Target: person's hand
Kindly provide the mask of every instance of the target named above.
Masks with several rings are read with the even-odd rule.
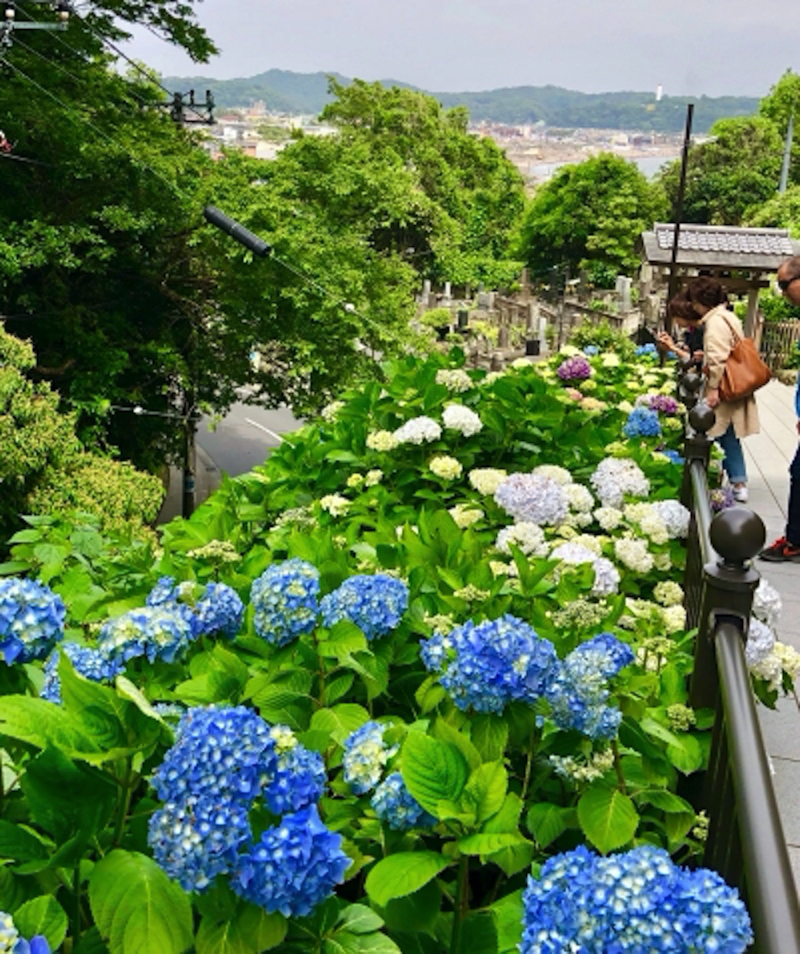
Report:
[[[662,349],[668,351],[678,351],[674,341],[670,335],[665,330],[656,336],[657,345]]]
[[[705,403],[711,408],[718,406],[720,402],[718,388],[705,390]]]
[[[698,350],[694,352],[692,356],[695,361],[700,361],[703,359],[704,353],[702,350]]]

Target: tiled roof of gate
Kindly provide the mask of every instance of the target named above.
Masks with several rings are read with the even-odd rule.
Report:
[[[759,269],[773,272],[787,256],[800,254],[800,243],[791,239],[788,230],[773,228],[748,228],[683,224],[680,229],[677,262],[684,265]],[[670,263],[675,225],[667,223],[656,223],[652,232],[642,232],[640,243],[647,261],[653,264],[665,264]]]

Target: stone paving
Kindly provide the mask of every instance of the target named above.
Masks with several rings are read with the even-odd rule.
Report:
[[[749,480],[749,507],[760,515],[767,527],[767,543],[784,534],[789,483],[788,468],[798,443],[794,402],[794,388],[774,381],[759,391],[757,397],[762,431],[744,441]],[[774,784],[796,883],[800,886],[800,700],[795,689],[795,694],[780,698],[776,712],[758,705],[764,739],[774,770]],[[800,651],[800,564],[775,564],[756,561],[757,570],[781,593],[783,607],[778,632],[779,639]]]

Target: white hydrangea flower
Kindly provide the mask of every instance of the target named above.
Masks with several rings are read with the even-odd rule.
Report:
[[[615,557],[627,568],[640,574],[646,575],[654,568],[653,555],[648,550],[646,541],[626,537],[614,541]]]
[[[621,359],[619,355],[613,352],[607,352],[602,355],[601,361],[603,368],[615,368],[621,366]]]
[[[686,626],[686,611],[682,605],[672,605],[662,608],[666,631],[670,634],[685,630]]]
[[[566,516],[568,511],[564,488],[549,478],[527,473],[513,473],[500,484],[494,495],[495,501],[518,522],[531,522],[546,526],[554,526],[560,524]]]
[[[580,534],[571,539],[572,543],[585,547],[598,556],[602,555],[602,542],[600,538],[594,535],[588,534]]]
[[[591,492],[583,485],[576,483],[569,483],[564,489],[570,509],[582,513],[590,513],[595,502]]]
[[[394,438],[399,443],[411,443],[416,445],[437,440],[441,437],[441,426],[431,418],[426,416],[419,416],[408,421],[394,432]]]
[[[672,559],[669,552],[660,552],[653,555],[653,561],[655,569],[661,572],[669,572],[672,568]]]
[[[688,534],[690,518],[690,512],[680,501],[673,499],[655,501],[652,505],[658,513],[666,528],[671,539],[685,538]]]
[[[662,581],[655,586],[654,591],[654,596],[657,602],[666,607],[682,605],[684,598],[684,593],[682,587],[677,583],[673,581]]]
[[[577,355],[581,355],[584,353],[580,349],[573,345],[566,344],[561,347],[558,354],[567,357],[572,357]]]
[[[343,516],[349,509],[351,504],[349,500],[341,495],[337,494],[331,494],[322,497],[319,502],[320,508],[328,512],[333,516]]]
[[[775,633],[769,626],[757,619],[751,617],[745,650],[745,654],[748,666],[752,667],[765,658],[773,651],[776,643]]]
[[[458,460],[450,456],[444,455],[439,455],[434,457],[429,461],[428,466],[431,472],[436,476],[444,480],[451,480],[459,478],[463,471],[463,466]]]
[[[507,471],[502,469],[488,468],[477,468],[470,471],[468,477],[470,483],[475,490],[484,495],[493,496],[500,485],[507,477]]]
[[[752,612],[757,618],[767,624],[771,628],[775,630],[782,610],[782,600],[780,594],[763,576],[754,594]]]
[[[323,407],[320,413],[322,418],[327,422],[333,422],[341,409],[345,407],[345,402],[339,400],[335,400]]]
[[[611,561],[603,557],[599,557],[591,550],[585,546],[571,542],[567,542],[556,547],[550,555],[551,559],[556,559],[571,565],[579,565],[585,563],[591,563],[594,569],[595,577],[592,593],[597,596],[604,596],[616,593],[619,585],[620,577],[618,572]]]
[[[365,476],[365,486],[370,487],[380,483],[383,477],[383,471],[379,469],[370,469]]]
[[[639,528],[640,532],[657,544],[663,544],[669,541],[669,534],[667,528],[654,504],[645,503],[627,504],[624,509],[625,518],[632,524]]]
[[[530,367],[531,363],[529,359],[524,357],[520,357],[511,362],[511,367],[515,369],[521,369],[525,368]]]
[[[501,371],[490,371],[484,378],[482,383],[486,385],[490,385],[501,378],[505,376],[505,372]]]
[[[494,577],[506,576],[514,578],[519,577],[519,570],[515,562],[505,563],[501,561],[493,561],[489,560],[489,567]]]
[[[573,483],[573,479],[571,473],[565,468],[556,465],[544,464],[534,468],[532,472],[535,475],[542,476],[554,481],[560,485],[565,486]]]
[[[469,374],[464,369],[441,369],[436,372],[435,380],[437,384],[443,385],[449,390],[453,392],[460,393],[470,390],[474,384]]]
[[[501,529],[497,537],[495,545],[499,551],[505,554],[511,554],[510,548],[512,544],[520,549],[525,555],[546,556],[549,548],[545,540],[545,533],[539,525],[531,522],[521,522]]]
[[[357,473],[352,473],[348,478],[345,485],[349,488],[354,488],[358,487],[363,483],[365,479],[364,475]]]
[[[604,506],[609,507],[621,507],[626,495],[637,497],[646,497],[650,490],[649,482],[637,464],[629,458],[608,457],[602,460],[591,476],[590,481]]]
[[[470,507],[469,505],[459,504],[454,507],[450,508],[448,512],[459,528],[464,529],[470,526],[484,517],[484,511],[480,509]]]
[[[482,430],[483,425],[479,416],[472,410],[462,405],[456,404],[447,406],[443,413],[443,422],[446,428],[459,431],[463,436],[468,437],[478,433]]]
[[[618,527],[623,522],[623,512],[617,508],[604,506],[594,510],[594,517],[602,529],[607,532],[612,531]]]
[[[366,444],[367,448],[380,452],[388,452],[394,450],[398,445],[398,441],[396,437],[392,432],[385,430],[381,430],[368,433],[366,440]]]
[[[601,777],[614,766],[614,757],[612,749],[601,752],[594,752],[583,761],[577,759],[572,756],[565,756],[551,755],[547,757],[553,768],[555,774],[565,779],[578,783],[584,783],[591,782]]]

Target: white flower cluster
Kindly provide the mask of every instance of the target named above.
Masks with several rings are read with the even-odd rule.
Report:
[[[328,512],[333,516],[343,516],[349,509],[351,504],[349,500],[343,496],[338,494],[331,494],[322,497],[319,501],[320,508]]]
[[[782,601],[779,593],[766,579],[762,578],[755,592],[753,602],[752,611],[755,616],[773,629],[776,628],[782,609]]]
[[[504,371],[490,371],[485,377],[481,383],[486,385],[490,385],[501,378],[506,376]]]
[[[590,515],[595,502],[591,493],[583,484],[571,483],[564,486],[564,492],[566,496],[568,505],[573,512]],[[591,516],[589,516],[589,522],[591,522]]]
[[[615,507],[602,506],[594,511],[594,517],[602,529],[607,532],[614,530],[622,523],[624,516],[622,511]]]
[[[464,529],[470,526],[484,517],[484,513],[481,509],[473,508],[468,505],[459,504],[454,507],[450,508],[448,512],[459,528]]]
[[[445,408],[443,415],[443,422],[446,428],[458,431],[464,436],[468,437],[478,433],[482,430],[483,425],[479,416],[470,409],[465,406],[457,404],[452,404]]]
[[[626,608],[635,619],[647,620],[663,627],[668,634],[673,634],[685,630],[686,624],[686,613],[683,606],[677,605],[663,607],[649,601],[644,600],[628,599],[626,603]],[[632,619],[632,624],[629,628],[634,628],[635,623]],[[622,617],[619,624],[622,625]]]
[[[546,556],[549,548],[545,540],[544,532],[539,525],[531,522],[521,522],[514,525],[501,529],[497,537],[495,545],[499,551],[505,554],[510,554],[510,544],[518,547],[525,555]]]
[[[591,782],[601,777],[613,767],[614,763],[613,751],[609,749],[602,752],[594,752],[583,761],[578,760],[570,756],[549,755],[548,760],[553,767],[555,774],[565,779],[578,783]]]
[[[534,475],[546,477],[563,486],[565,486],[573,483],[573,479],[571,473],[565,468],[555,465],[544,464],[534,468],[532,472]]]
[[[649,482],[637,464],[632,460],[625,458],[608,457],[601,462],[591,476],[590,480],[604,507],[621,507],[626,495],[637,497],[645,497],[649,494],[650,486]]]
[[[419,416],[408,421],[395,431],[393,436],[398,443],[410,443],[418,445],[436,440],[441,437],[441,426],[431,418],[426,416]]]
[[[320,413],[322,418],[327,422],[333,422],[336,418],[340,410],[345,406],[345,402],[339,400],[335,400],[323,407]]]
[[[669,541],[668,530],[654,504],[643,502],[640,503],[629,504],[624,507],[624,515],[626,520],[656,544],[663,544]]]
[[[428,466],[431,472],[436,476],[444,480],[451,480],[459,478],[463,471],[463,466],[458,460],[450,456],[444,455],[439,455],[434,457],[429,461]]]
[[[690,511],[676,499],[654,501],[653,506],[666,526],[670,539],[676,539],[685,538],[688,534],[690,518]]]
[[[800,672],[800,654],[792,647],[776,641],[773,650],[758,662],[750,667],[752,672],[756,677],[767,680],[771,689],[776,692],[781,688],[784,672],[788,674],[793,682]]]
[[[665,625],[667,632],[671,634],[682,631],[686,629],[686,611],[682,605],[672,605],[662,609]]]
[[[613,594],[617,592],[620,579],[620,575],[610,560],[598,556],[590,549],[582,545],[571,542],[567,542],[556,547],[550,555],[550,559],[555,559],[570,565],[580,565],[586,563],[591,563],[593,567],[595,576],[592,593],[597,596],[604,596]]]
[[[462,369],[441,369],[436,372],[435,380],[437,384],[443,385],[452,392],[461,393],[469,390],[475,385],[467,372]]]
[[[745,650],[745,654],[748,666],[752,667],[767,657],[773,650],[776,643],[775,632],[766,624],[757,619],[751,617]]]
[[[629,537],[625,537],[615,541],[614,548],[616,559],[630,570],[643,575],[650,573],[654,565],[653,555],[648,550],[646,541]]]
[[[493,496],[500,485],[507,477],[507,471],[502,469],[488,468],[478,468],[470,471],[468,477],[470,483],[475,490],[484,495]]]
[[[654,599],[663,606],[668,607],[682,605],[684,598],[684,593],[682,587],[677,583],[673,581],[662,581],[655,586],[654,591]]]
[[[383,471],[379,469],[370,469],[365,476],[365,486],[370,487],[380,483],[383,477]]]
[[[518,522],[531,522],[544,526],[556,526],[563,522],[568,512],[566,496],[563,488],[551,479],[529,473],[514,473],[504,480],[497,489],[494,496],[496,502]]]
[[[505,563],[501,561],[495,561],[489,560],[489,567],[494,577],[506,576],[514,578],[519,576],[519,570],[515,562]]]
[[[388,452],[394,450],[398,445],[398,440],[392,432],[385,430],[381,430],[368,433],[366,440],[366,448],[381,452]]]

